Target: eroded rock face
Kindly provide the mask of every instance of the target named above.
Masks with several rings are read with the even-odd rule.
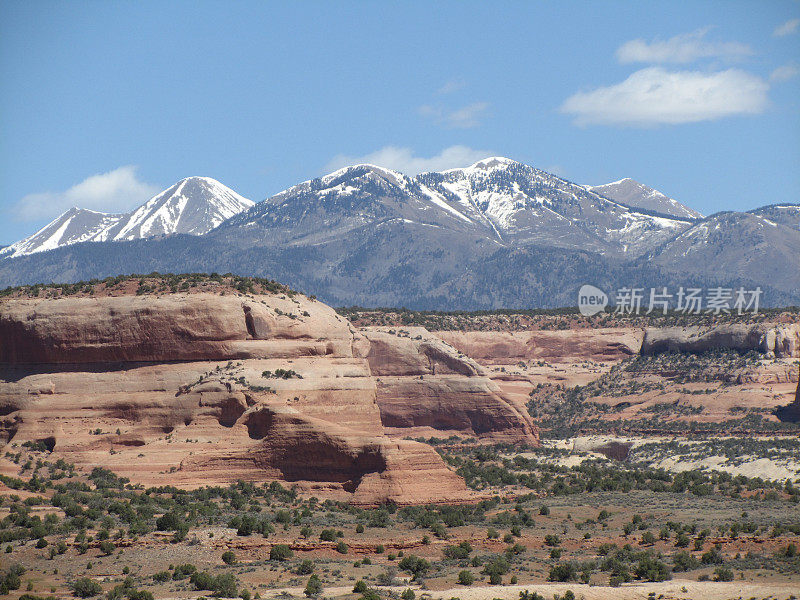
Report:
[[[383,436],[359,432],[325,421],[308,417],[293,408],[268,404],[257,406],[247,411],[238,427],[246,428],[249,437],[257,441],[248,447],[238,450],[189,457],[181,463],[181,472],[200,474],[218,473],[224,479],[230,464],[235,463],[253,479],[260,480],[278,479],[289,482],[299,482],[310,489],[323,489],[336,486],[352,494],[350,502],[368,505],[389,501],[407,503],[411,497],[414,502],[435,502],[443,499],[438,487],[449,491],[449,500],[457,500],[463,494],[463,481],[451,471],[442,468],[440,457],[428,445],[407,441],[389,441]]]
[[[302,296],[281,296],[247,297],[204,294],[178,294],[156,297],[147,295],[93,298],[33,299],[6,301],[0,311],[0,363],[103,363],[148,361],[205,360],[287,357],[313,355],[354,356],[360,343],[359,337],[330,307]]]
[[[239,480],[288,482],[318,494],[363,504],[461,501],[468,497],[463,480],[452,472],[430,446],[400,439],[415,434],[450,432],[493,440],[538,442],[536,429],[523,407],[506,399],[480,366],[425,330],[414,331],[415,340],[374,331],[363,335],[326,305],[301,296],[198,293],[87,298],[5,300],[0,306],[0,441],[41,441],[57,455],[83,466],[104,466],[143,484],[191,487],[229,483]]]
[[[438,436],[455,434],[508,442],[538,443],[538,430],[523,405],[504,395],[482,366],[421,327],[408,327],[400,335],[387,328],[365,328],[361,331],[371,344],[367,358],[373,375],[377,377],[377,399],[383,424],[391,431],[404,435]]]
[[[579,358],[595,360],[607,360],[620,359],[639,353],[642,343],[643,333],[641,329],[631,328],[616,328],[612,329],[590,329],[574,331],[548,331],[538,330],[513,332],[491,331],[436,331],[436,335],[459,351],[484,364],[513,364],[520,361]]]
[[[642,355],[652,355],[664,352],[680,352],[699,353],[716,349],[727,349],[745,352],[752,350],[779,358],[800,357],[800,326],[793,324],[759,324],[755,325],[737,324],[730,324],[713,327],[684,327],[650,328],[646,329],[641,351]]]

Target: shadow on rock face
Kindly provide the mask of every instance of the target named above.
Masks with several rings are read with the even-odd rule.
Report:
[[[777,408],[774,412],[775,416],[781,421],[795,423],[800,422],[800,377],[798,377],[798,384],[795,396],[795,400],[791,403],[789,405]]]

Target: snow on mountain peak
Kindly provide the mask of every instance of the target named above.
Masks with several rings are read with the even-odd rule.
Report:
[[[32,235],[2,250],[1,256],[21,256],[82,242],[119,241],[130,240],[175,233],[203,235],[227,219],[253,206],[254,202],[243,197],[213,178],[193,176],[185,178],[158,194],[130,213],[122,214],[109,214],[73,207]]]
[[[630,178],[623,179],[602,185],[594,186],[584,186],[586,189],[631,207],[654,211],[682,219],[696,219],[704,217],[701,213],[683,205],[659,191],[638,182]]]
[[[324,186],[329,186],[334,182],[345,177],[352,177],[373,176],[385,180],[394,185],[405,187],[408,182],[408,178],[401,173],[384,167],[368,163],[361,163],[342,168],[322,177],[321,181]]]
[[[663,241],[685,226],[695,213],[662,194],[628,178],[600,187],[581,186],[503,156],[492,156],[464,168],[422,174],[410,177],[391,169],[367,163],[348,166],[324,176],[300,183],[268,199],[253,211],[244,212],[255,204],[211,177],[196,176],[183,178],[128,214],[110,215],[73,208],[32,236],[0,251],[0,257],[17,256],[86,241],[124,241],[178,233],[203,235],[227,220],[226,227],[250,226],[258,222],[272,228],[279,224],[286,229],[292,222],[297,230],[287,231],[286,240],[304,236],[310,239],[340,235],[366,224],[394,218],[460,230],[479,231],[497,243],[549,243],[611,252],[634,253],[649,240]],[[660,217],[629,206],[665,213]]]
[[[497,167],[501,167],[520,164],[519,162],[505,157],[497,156],[492,157],[488,157],[473,164],[468,167],[470,169],[489,169]]]

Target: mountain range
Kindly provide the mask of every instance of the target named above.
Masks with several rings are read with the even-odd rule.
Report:
[[[66,282],[126,273],[212,271],[273,277],[331,303],[457,309],[571,305],[581,284],[589,282],[609,290],[627,286],[762,286],[767,304],[800,303],[800,205],[771,205],[745,213],[724,212],[708,217],[630,178],[602,186],[583,186],[504,157],[491,157],[464,168],[409,176],[374,165],[355,165],[296,185],[255,205],[213,179],[193,177],[180,181],[128,215],[108,215],[72,209],[32,236],[0,251],[0,286],[52,280]]]

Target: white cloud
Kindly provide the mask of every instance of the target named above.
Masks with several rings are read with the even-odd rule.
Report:
[[[467,85],[463,80],[459,79],[453,79],[448,81],[439,88],[436,93],[438,95],[445,95],[453,93],[462,89]]]
[[[641,39],[628,41],[617,49],[616,56],[621,63],[643,62],[654,63],[689,63],[702,58],[715,58],[736,59],[753,54],[749,46],[736,42],[709,42],[704,39],[709,28],[705,28],[689,33],[677,35],[667,40],[654,39],[651,43]]]
[[[490,105],[486,102],[476,102],[457,109],[452,110],[429,105],[420,106],[418,110],[419,114],[425,117],[430,118],[439,124],[452,129],[464,129],[477,127],[480,123],[481,119]]]
[[[774,30],[773,35],[777,37],[781,37],[797,33],[800,28],[800,18],[796,18],[787,21],[779,26]]]
[[[494,154],[490,151],[473,149],[462,145],[455,145],[444,149],[439,154],[429,157],[415,156],[413,150],[407,147],[387,146],[376,151],[362,156],[336,155],[325,167],[326,171],[331,171],[355,164],[368,163],[392,169],[409,175],[413,175],[424,172],[437,171],[468,166]]]
[[[121,166],[109,172],[93,175],[62,192],[47,192],[30,194],[22,198],[12,209],[17,219],[21,221],[32,221],[55,217],[73,207],[85,208],[102,212],[122,212],[130,210],[148,200],[160,190],[156,186],[140,181],[136,176],[136,166]]]
[[[770,77],[770,81],[775,82],[785,82],[797,76],[800,72],[800,68],[796,65],[788,64],[779,67],[772,71]]]
[[[744,71],[733,69],[711,73],[692,71],[671,72],[659,67],[651,67],[634,72],[624,81],[618,84],[575,94],[567,99],[560,108],[563,113],[575,115],[575,123],[580,125],[597,124],[640,126],[652,126],[662,124],[678,124],[712,120],[735,115],[762,113],[767,104],[768,84],[760,78]]]

